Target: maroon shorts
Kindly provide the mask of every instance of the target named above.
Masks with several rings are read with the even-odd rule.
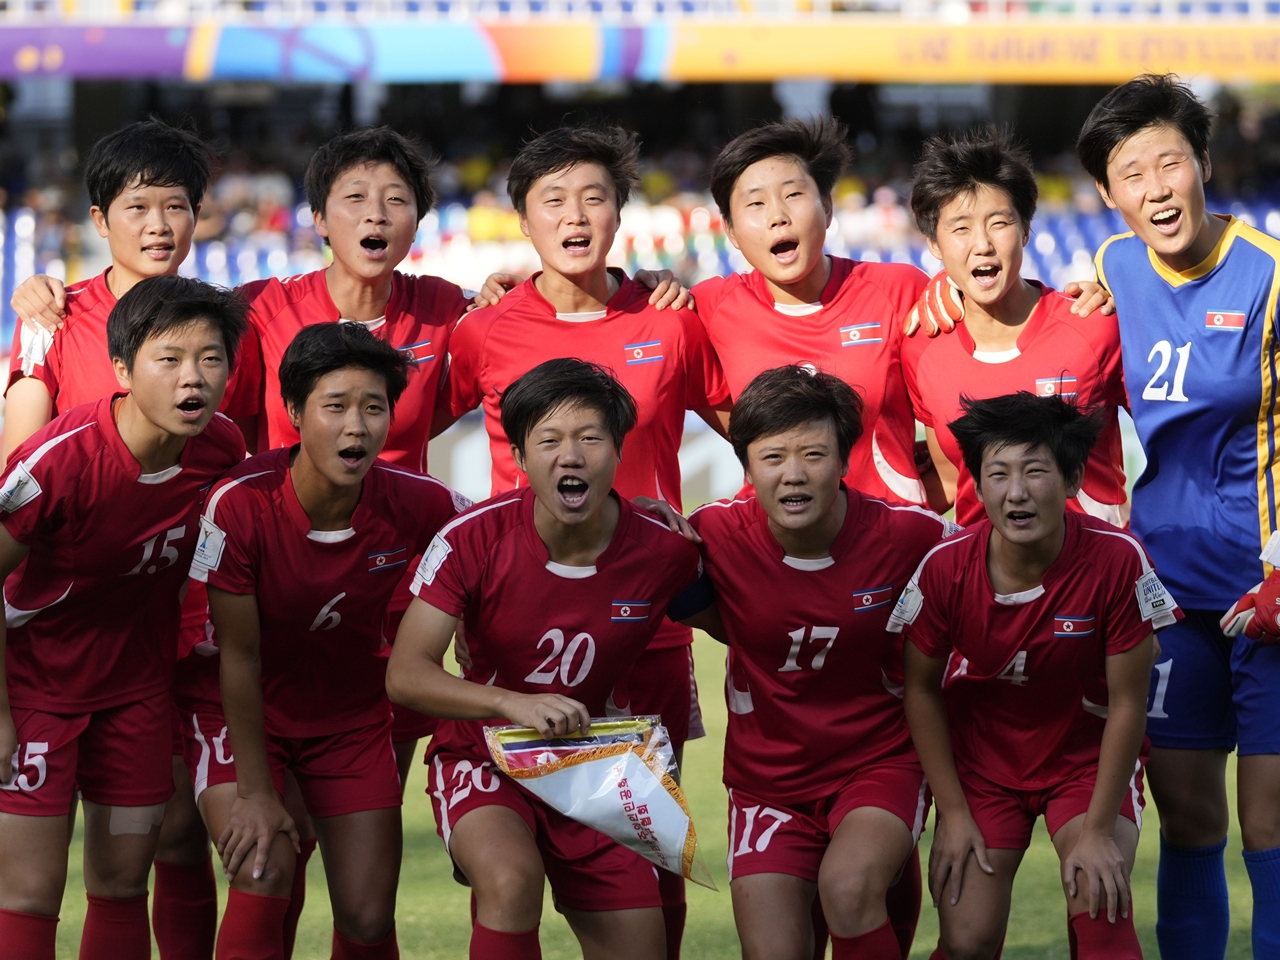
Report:
[[[754,874],[777,873],[817,882],[822,860],[837,828],[848,813],[863,806],[884,809],[901,819],[918,842],[930,801],[922,768],[914,759],[882,761],[862,767],[842,783],[833,785],[829,793],[821,799],[800,804],[787,805],[731,787],[729,791],[729,839],[728,870],[730,879]]]
[[[630,670],[628,682],[631,714],[640,715],[659,715],[668,732],[673,748],[678,750],[686,741],[706,736],[697,699],[697,690],[691,646],[645,650]]]
[[[1087,812],[1092,799],[1098,767],[1086,768],[1070,779],[1052,787],[1036,790],[1017,790],[994,783],[958,762],[957,770],[962,788],[973,819],[982,833],[987,846],[996,849],[1025,849],[1029,847],[1035,820],[1043,814],[1050,837],[1069,821]],[[1144,806],[1143,777],[1144,760],[1140,758],[1121,803],[1120,814],[1141,827]]]
[[[657,870],[649,861],[601,833],[555,811],[508,778],[496,772],[493,762],[477,761],[443,750],[429,756],[429,791],[440,835],[448,848],[453,828],[468,812],[481,807],[499,805],[513,810],[522,818],[537,843],[557,906],[584,911],[608,911],[662,906]],[[455,866],[455,877],[461,882],[467,882]]]
[[[28,816],[65,816],[70,812],[77,790],[84,799],[101,805],[131,807],[165,804],[175,791],[172,767],[172,698],[167,691],[139,701],[82,714],[63,715],[15,706],[11,710],[18,737],[17,763],[10,782],[0,786],[0,813]]]

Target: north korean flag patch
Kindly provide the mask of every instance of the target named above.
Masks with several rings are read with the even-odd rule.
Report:
[[[852,594],[854,601],[854,612],[864,612],[887,606],[893,603],[895,599],[895,588],[891,585],[861,590],[854,590]]]
[[[840,328],[841,347],[882,343],[882,339],[879,322],[852,325]]]
[[[1206,315],[1206,329],[1243,330],[1245,326],[1246,314],[1242,312],[1220,311],[1209,311]]]
[[[1038,378],[1035,383],[1035,395],[1041,397],[1051,397],[1056,396],[1066,399],[1074,399],[1077,395],[1077,378],[1069,373],[1065,373],[1056,377]]]
[[[627,365],[634,365],[661,361],[663,357],[662,345],[659,340],[630,344],[623,347]]]
[[[652,603],[648,601],[615,601],[611,605],[611,621],[617,623],[642,622],[648,620]]]
[[[1091,616],[1086,617],[1058,615],[1054,619],[1054,635],[1058,637],[1089,636],[1095,632],[1095,617]]]
[[[368,555],[369,565],[369,573],[399,568],[406,565],[408,557],[407,548],[403,547],[390,550],[376,552]]]
[[[424,362],[434,359],[435,355],[431,340],[425,340],[415,343],[402,346],[397,349],[404,354],[415,363]]]

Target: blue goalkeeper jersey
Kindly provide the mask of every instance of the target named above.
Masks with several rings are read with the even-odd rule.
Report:
[[[1099,280],[1115,297],[1130,408],[1148,461],[1133,490],[1131,525],[1151,553],[1163,581],[1183,608],[1224,610],[1268,573],[1258,556],[1277,524],[1277,384],[1276,305],[1280,284],[1280,242],[1231,217],[1226,232],[1204,262],[1182,273],[1167,268],[1133,232],[1114,236],[1101,247],[1095,259]]]

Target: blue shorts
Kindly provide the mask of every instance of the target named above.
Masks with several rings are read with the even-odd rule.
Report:
[[[1263,645],[1239,636],[1233,640],[1221,633],[1219,611],[1184,610],[1185,619],[1158,634],[1162,652],[1154,668],[1148,701],[1148,735],[1153,746],[1176,749],[1231,750],[1238,746],[1239,755],[1280,754],[1280,645]]]

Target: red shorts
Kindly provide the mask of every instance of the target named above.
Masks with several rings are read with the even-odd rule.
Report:
[[[172,699],[167,691],[139,701],[83,714],[63,715],[14,706],[11,711],[17,730],[19,761],[9,784],[0,785],[0,813],[28,816],[67,816],[78,788],[82,798],[101,805],[131,807],[165,804],[174,792],[171,752]]]
[[[391,742],[391,720],[389,716],[381,722],[353,730],[325,736],[294,738],[266,735],[267,757],[275,789],[283,797],[285,769],[291,770],[297,779],[307,811],[315,817],[337,816],[355,812],[401,806],[402,791]],[[194,708],[183,714],[184,758],[192,779],[196,800],[207,787],[236,781],[234,757],[220,704],[187,704]]]
[[[823,858],[837,828],[848,813],[862,807],[877,807],[898,816],[911,831],[913,840],[918,841],[930,801],[922,769],[916,760],[890,759],[862,767],[821,799],[789,806],[734,788],[729,789],[729,842],[728,865],[729,878],[766,873],[780,873],[816,883]]]
[[[958,762],[957,771],[969,809],[989,848],[1023,850],[1029,847],[1035,820],[1043,814],[1050,837],[1071,819],[1086,813],[1092,799],[1097,773],[1097,767],[1087,768],[1063,783],[1041,790],[1017,790],[996,784]],[[1144,757],[1138,761],[1121,805],[1120,814],[1141,827],[1144,804],[1143,781]]]
[[[510,779],[497,773],[493,763],[476,761],[443,750],[429,756],[429,791],[439,831],[447,850],[454,825],[470,811],[485,806],[504,806],[519,814],[535,838],[557,906],[586,911],[608,911],[662,906],[657,870],[649,861],[599,832],[553,810]],[[462,873],[455,867],[455,878],[465,883]]]
[[[697,697],[697,690],[691,646],[645,650],[630,670],[628,682],[631,713],[638,715],[658,714],[668,731],[673,748],[678,749],[688,740],[706,737]]]

